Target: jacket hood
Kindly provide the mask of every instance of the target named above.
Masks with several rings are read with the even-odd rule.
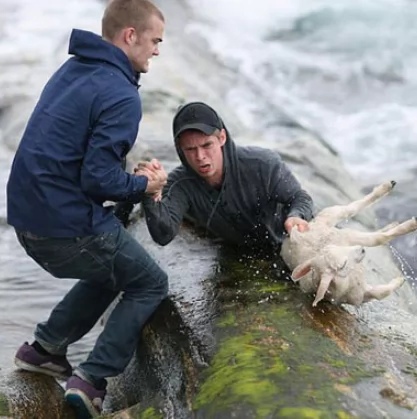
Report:
[[[73,29],[70,39],[68,52],[72,55],[85,59],[106,62],[120,69],[124,73],[131,83],[139,87],[138,85],[140,74],[134,70],[127,56],[121,49],[106,41],[101,37],[91,32],[77,29]]]
[[[220,125],[226,132],[226,141],[223,147],[223,158],[224,176],[231,169],[237,166],[230,163],[236,158],[236,148],[235,144],[231,138],[228,130],[223,121],[215,110],[208,105],[202,102],[191,102],[184,105],[180,106],[177,111],[173,119],[173,132],[175,145],[177,153],[182,164],[190,172],[196,176],[200,177],[189,165],[183,153],[178,144],[178,140],[175,136],[175,130],[176,122],[180,115],[185,111],[189,111],[191,107],[198,105],[206,108],[216,115],[218,119]],[[199,119],[196,120],[198,126]]]

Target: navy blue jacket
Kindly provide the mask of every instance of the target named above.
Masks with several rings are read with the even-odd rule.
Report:
[[[128,201],[135,203],[140,201],[147,186],[147,178],[126,173],[122,168],[122,161],[135,142],[141,117],[141,101],[137,90],[139,76],[134,70],[124,52],[93,33],[74,29],[70,37],[69,54],[74,55],[62,65],[47,83],[29,120],[14,159],[7,187],[7,211],[8,223],[20,231],[28,231],[36,235],[47,237],[72,237],[94,235],[115,229],[119,222],[114,215],[111,207],[103,207],[103,201]]]

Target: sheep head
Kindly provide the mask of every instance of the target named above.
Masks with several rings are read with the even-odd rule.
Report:
[[[331,283],[336,278],[346,278],[356,267],[363,259],[365,255],[365,249],[361,246],[343,246],[329,245],[324,247],[320,255],[312,258],[297,266],[292,273],[293,282],[297,282],[311,271],[318,277],[318,285],[313,306],[323,299]]]

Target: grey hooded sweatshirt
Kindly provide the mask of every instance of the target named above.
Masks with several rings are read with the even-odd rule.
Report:
[[[142,201],[149,231],[154,241],[163,246],[174,240],[183,219],[191,220],[196,226],[205,228],[209,233],[233,245],[279,247],[285,235],[284,222],[288,217],[295,216],[309,221],[312,217],[313,200],[304,190],[277,153],[270,150],[257,147],[242,147],[235,144],[223,123],[219,117],[228,137],[223,148],[224,179],[220,189],[213,188],[189,166],[177,144],[176,149],[182,164],[170,173],[160,202],[156,202],[149,196]]]

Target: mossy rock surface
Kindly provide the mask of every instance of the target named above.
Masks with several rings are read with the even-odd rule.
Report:
[[[5,394],[0,393],[0,417],[9,417],[10,413],[10,410],[8,398]]]
[[[385,337],[370,329],[353,314],[340,307],[325,303],[312,309],[312,296],[304,295],[288,278],[288,272],[275,260],[263,257],[247,259],[226,251],[219,261],[219,266],[212,278],[211,302],[205,306],[210,309],[205,318],[212,337],[212,346],[199,345],[195,338],[201,331],[193,332],[193,324],[184,320],[183,311],[189,306],[175,300],[175,296],[165,304],[145,329],[135,362],[137,402],[147,403],[127,410],[132,417],[141,417],[146,411],[178,418],[310,418],[331,419],[400,417],[405,418],[416,418],[416,380],[412,370],[417,371],[417,361],[413,348],[400,339]],[[411,373],[396,375],[398,369]],[[200,318],[196,325],[201,326]]]
[[[225,268],[219,283],[217,298],[220,303],[214,329],[217,338],[218,346],[208,369],[202,373],[201,385],[192,406],[201,417],[226,417],[231,414],[244,418],[264,418],[281,416],[294,417],[297,413],[301,417],[322,417],[324,413],[334,416],[345,412],[340,407],[343,394],[340,390],[346,390],[360,378],[373,374],[372,368],[366,368],[361,360],[348,354],[331,339],[310,325],[305,313],[307,304],[291,284],[282,279],[271,278],[268,267],[254,262],[251,267],[255,274],[255,280],[251,279],[251,269],[235,264]],[[231,292],[237,282],[239,291],[235,296]]]

